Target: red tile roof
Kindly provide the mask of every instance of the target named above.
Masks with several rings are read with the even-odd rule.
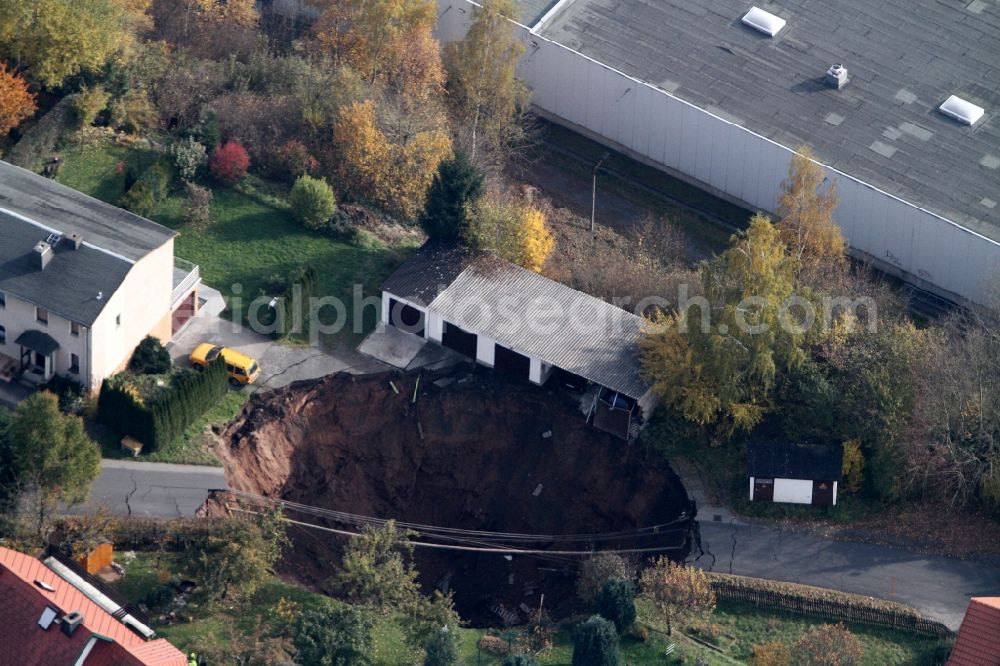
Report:
[[[5,663],[67,665],[73,665],[94,633],[109,638],[113,643],[97,642],[86,661],[86,666],[116,665],[129,666],[187,666],[187,661],[183,653],[163,639],[148,641],[135,633],[38,560],[25,554],[0,547],[0,643]],[[66,636],[54,622],[46,631],[37,622],[46,606],[56,609],[58,618],[74,610],[84,615],[83,625],[70,637]],[[35,581],[40,581],[55,589],[50,591],[38,586]]]
[[[948,666],[1000,666],[1000,597],[975,597],[971,599],[962,623],[956,642],[949,659]]]

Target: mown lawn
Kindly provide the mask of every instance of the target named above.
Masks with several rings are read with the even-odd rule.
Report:
[[[284,202],[287,192],[286,186],[249,177],[235,189],[207,182],[213,189],[212,224],[204,229],[187,229],[182,216],[182,193],[177,189],[157,209],[151,217],[156,221],[180,232],[175,244],[176,255],[200,265],[204,282],[222,292],[231,306],[238,304],[232,298],[238,294],[243,309],[260,294],[269,277],[287,278],[309,264],[317,273],[316,297],[333,296],[345,304],[347,324],[338,334],[322,336],[323,344],[356,344],[376,323],[377,314],[374,308],[365,308],[362,322],[354,322],[354,286],[358,285],[364,295],[377,296],[380,283],[405,259],[410,248],[387,248],[376,243],[365,247],[306,229],[293,218]],[[149,157],[149,150],[115,144],[107,140],[69,145],[63,152],[65,163],[59,175],[60,182],[117,206],[122,194],[125,176],[117,166],[136,153]],[[327,307],[321,313],[322,322],[328,325],[336,321],[334,309]]]

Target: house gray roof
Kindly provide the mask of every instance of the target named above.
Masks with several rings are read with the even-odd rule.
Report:
[[[747,446],[747,475],[762,478],[777,478],[834,481],[840,481],[842,477],[842,460],[843,454],[841,446],[813,446],[782,442],[752,442]]]
[[[46,229],[0,210],[0,291],[24,300],[60,316],[88,327],[92,325],[113,293],[118,289],[133,264],[122,257],[83,244],[77,249],[66,239],[56,244],[49,262],[43,270],[33,249],[39,241],[45,241],[50,233]]]
[[[105,203],[44,177],[0,160],[0,212],[9,211],[63,234],[78,233],[86,243],[119,255],[133,262],[140,260],[152,251],[160,247],[177,234],[172,230],[122,209]]]
[[[987,0],[838,0],[831,2],[796,0],[755,3],[788,23],[773,40],[740,23],[752,3],[745,0],[567,0],[540,34],[788,147],[811,144],[818,160],[854,177],[987,236],[1000,241],[1000,207],[997,194],[1000,165],[1000,4]],[[973,127],[964,126],[937,110],[952,93],[986,109],[986,115]],[[839,91],[821,83],[826,69],[839,62],[849,70],[850,82]]]
[[[427,307],[463,329],[492,338],[501,345],[536,358],[636,399],[640,398],[649,390],[649,383],[642,377],[639,350],[643,318],[484,252],[455,248],[449,249],[427,244],[383,284],[383,291]]]

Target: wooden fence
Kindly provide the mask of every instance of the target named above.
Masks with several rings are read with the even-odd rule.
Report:
[[[899,603],[810,586],[708,572],[709,579],[719,599],[776,610],[818,617],[831,620],[902,631],[937,637],[949,636],[953,633],[943,624],[923,617],[917,610]]]

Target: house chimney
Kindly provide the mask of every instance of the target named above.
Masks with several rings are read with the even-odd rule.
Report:
[[[834,63],[828,70],[825,75],[824,80],[826,84],[834,88],[839,89],[845,86],[849,79],[847,70],[841,63]]]
[[[51,247],[46,241],[39,241],[34,247],[33,251],[36,257],[37,265],[39,269],[44,270],[53,257],[53,252]]]
[[[83,614],[78,611],[73,611],[61,617],[61,631],[68,636],[72,636],[78,627],[83,624],[84,618]]]
[[[66,240],[70,243],[71,247],[75,250],[79,249],[83,241],[82,236],[78,233],[74,233],[67,234]]]

